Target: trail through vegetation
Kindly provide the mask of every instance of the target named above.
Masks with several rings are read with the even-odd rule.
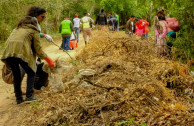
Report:
[[[45,21],[41,24],[42,32],[51,35],[59,46],[61,42],[57,36],[60,23],[64,18],[64,16],[69,16],[71,21],[77,13],[81,19],[84,13],[90,13],[94,20],[102,7],[106,14],[116,12],[120,18],[119,26],[124,27],[131,14],[142,18],[150,22],[150,31],[148,40],[143,40],[138,37],[130,37],[122,32],[117,32],[101,31],[93,30],[93,36],[89,44],[85,46],[81,34],[79,46],[76,50],[70,52],[70,55],[74,57],[73,61],[61,50],[57,46],[46,44],[45,50],[50,57],[59,65],[53,69],[45,68],[50,73],[50,82],[48,87],[43,89],[35,95],[42,100],[28,104],[16,105],[13,90],[13,85],[6,85],[0,76],[0,125],[11,126],[41,125],[46,126],[55,125],[59,126],[70,125],[80,126],[93,125],[103,126],[140,125],[144,126],[161,125],[179,125],[183,126],[194,125],[194,102],[193,104],[194,96],[193,92],[194,86],[194,77],[189,70],[193,70],[194,46],[194,12],[194,4],[193,0],[189,0],[185,1],[181,0],[122,0],[27,0],[0,0],[0,52],[2,52],[6,41],[12,31],[17,25],[18,21],[26,15],[28,8],[35,5],[47,9],[47,15]],[[174,17],[180,21],[181,29],[177,32],[177,36],[173,49],[173,60],[163,57],[158,57],[155,48],[155,39],[152,26],[153,24],[153,19],[157,12],[163,8],[167,17]],[[23,91],[27,82],[23,80]],[[4,65],[1,61],[0,68]],[[59,88],[56,90],[52,89]]]

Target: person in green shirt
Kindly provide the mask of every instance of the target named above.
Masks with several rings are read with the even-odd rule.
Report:
[[[69,51],[70,51],[70,45],[69,47],[70,39],[71,35],[74,30],[73,23],[70,21],[68,16],[66,16],[63,21],[62,21],[60,26],[59,31],[61,34],[63,39],[62,42],[62,46],[64,50]]]
[[[118,20],[117,31],[119,31],[119,15],[115,13],[114,14],[116,19]]]

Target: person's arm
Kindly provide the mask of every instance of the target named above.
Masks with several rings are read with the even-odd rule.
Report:
[[[59,33],[61,33],[61,31],[62,25],[60,23],[59,29]]]
[[[147,26],[149,26],[149,22],[147,20],[146,24],[147,22]]]
[[[129,19],[126,24],[126,32],[124,33],[128,34],[130,29],[129,28],[130,23],[129,25],[130,22]]]
[[[95,22],[95,25],[97,25],[99,19],[99,15],[98,14]],[[92,20],[92,19],[91,18],[91,20]]]
[[[79,24],[81,24],[81,19],[79,19]]]
[[[93,25],[94,24],[94,20],[91,18],[90,17],[90,21]]]
[[[33,46],[38,57],[42,59],[46,59],[45,60],[49,65],[49,66],[53,67],[54,65],[54,63],[47,55],[42,49],[39,38],[40,38],[38,32],[35,32],[33,38],[34,36]]]
[[[47,55],[43,52],[40,42],[39,38],[40,38],[38,34],[38,32],[35,32],[33,37],[34,37],[33,41],[34,39],[33,44],[34,48],[36,53],[39,58],[43,59],[47,57]]]
[[[107,16],[105,14],[105,25],[107,25]]]
[[[159,35],[159,33],[157,29],[155,27],[155,31],[157,38]]]
[[[72,21],[71,23],[71,27],[72,33],[74,31],[74,27]]]
[[[160,23],[163,29],[163,34],[162,32],[161,38],[165,38],[165,37],[167,33],[167,25],[165,21],[164,21]]]

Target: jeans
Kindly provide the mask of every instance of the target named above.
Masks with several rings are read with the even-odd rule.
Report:
[[[117,25],[117,31],[119,31],[119,22]]]
[[[64,50],[70,50],[70,46],[69,45],[70,41],[70,37],[63,37],[63,44],[62,45]]]
[[[13,73],[14,79],[14,90],[16,98],[16,100],[23,100],[22,96],[21,85],[22,79],[21,75],[20,66],[24,69],[27,74],[27,79],[26,96],[27,98],[31,97],[34,91],[33,90],[34,83],[35,79],[35,72],[27,65],[29,64],[25,62],[19,58],[11,57],[6,59],[6,63],[11,69]]]
[[[146,33],[143,35],[143,39],[144,38],[148,39],[148,33]]]
[[[80,29],[76,27],[74,27],[76,35],[77,43],[79,42],[79,35]]]

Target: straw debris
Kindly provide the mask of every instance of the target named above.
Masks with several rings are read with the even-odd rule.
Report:
[[[155,43],[153,39],[146,40],[136,37],[132,38],[119,33],[98,32],[94,31],[95,35],[90,41],[91,41],[76,58],[72,68],[66,70],[62,75],[62,81],[64,85],[68,86],[68,89],[64,89],[60,92],[53,92],[48,89],[43,91],[39,96],[43,100],[33,103],[28,106],[24,105],[12,110],[16,112],[20,111],[17,115],[22,118],[21,125],[72,125],[86,126],[93,125],[103,126],[110,125],[116,125],[123,121],[126,121],[135,118],[132,125],[139,125],[146,121],[148,126],[157,125],[193,125],[194,114],[191,110],[193,107],[193,87],[194,81],[192,77],[179,67],[181,65],[165,58],[156,56]],[[80,71],[85,69],[89,70],[93,70],[96,72],[83,75],[80,74]],[[184,89],[188,87],[190,91],[188,95],[185,96]],[[50,85],[54,85],[56,82],[51,81]],[[165,87],[170,84],[171,89]]]

